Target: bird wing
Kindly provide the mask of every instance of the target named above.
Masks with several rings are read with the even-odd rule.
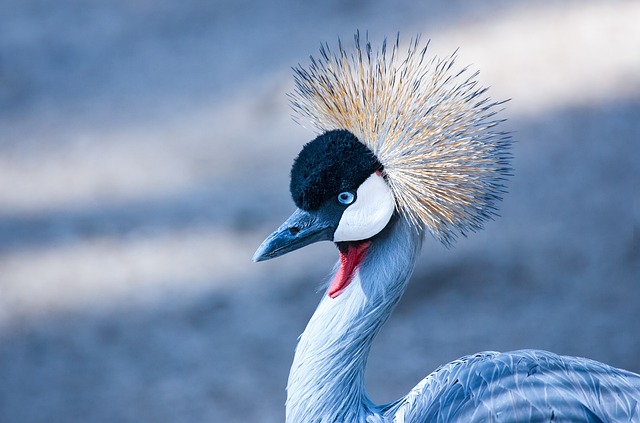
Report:
[[[522,350],[507,353],[487,352],[465,357],[442,366],[424,379],[405,397],[387,407],[384,412],[388,421],[396,423],[456,422],[547,422],[551,421],[610,422],[640,422],[640,375],[615,368],[589,359],[561,356],[549,352],[533,350]]]

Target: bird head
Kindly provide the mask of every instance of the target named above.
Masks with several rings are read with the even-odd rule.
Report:
[[[259,261],[276,257],[317,241],[328,240],[338,243],[364,241],[379,233],[389,222],[395,210],[395,202],[391,191],[383,175],[384,168],[372,151],[347,130],[332,130],[322,134],[306,145],[295,160],[291,172],[290,191],[298,210],[262,244],[254,256],[254,260]]]
[[[320,49],[320,59],[312,59],[309,68],[294,68],[296,89],[290,96],[296,120],[309,122],[320,134],[306,145],[293,163],[290,190],[297,209],[289,219],[264,241],[254,256],[255,261],[270,259],[318,241],[331,240],[340,246],[367,243],[397,216],[406,219],[419,231],[427,231],[447,246],[459,235],[480,229],[483,223],[495,214],[496,204],[504,190],[503,182],[510,171],[510,135],[494,128],[502,121],[493,118],[501,102],[492,102],[476,79],[478,72],[469,75],[467,69],[453,71],[455,54],[441,60],[427,57],[427,45],[421,48],[419,38],[413,39],[405,56],[399,54],[399,36],[391,49],[387,49],[386,39],[379,50],[374,50],[367,39],[362,43],[357,32],[354,51],[349,54],[340,42],[336,54],[326,44]]]

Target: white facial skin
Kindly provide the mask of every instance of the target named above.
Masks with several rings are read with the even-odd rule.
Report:
[[[359,187],[356,192],[356,199],[343,213],[338,226],[334,234],[333,242],[354,241],[367,239],[377,234],[387,225],[393,214],[395,207],[395,203],[390,189],[382,176],[377,173],[373,173]]]

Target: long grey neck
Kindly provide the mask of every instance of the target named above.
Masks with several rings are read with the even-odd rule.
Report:
[[[373,340],[390,315],[404,291],[422,245],[422,235],[404,219],[396,216],[382,232],[373,238],[364,260],[347,289],[335,299],[325,295],[300,338],[290,373],[287,390],[286,419],[287,423],[344,422],[378,421],[379,411],[369,398],[364,387],[364,377],[367,360]]]

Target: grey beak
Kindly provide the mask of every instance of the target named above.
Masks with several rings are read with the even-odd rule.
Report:
[[[332,240],[339,220],[339,214],[337,221],[335,215],[322,213],[321,211],[311,212],[299,209],[297,209],[285,222],[262,243],[253,256],[253,261],[257,262],[275,258],[313,243],[325,240]]]

